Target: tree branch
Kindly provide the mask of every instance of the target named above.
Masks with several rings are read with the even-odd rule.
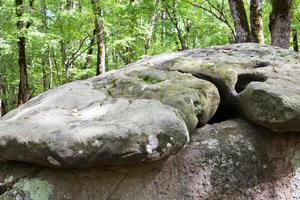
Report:
[[[185,0],[183,1],[197,8],[199,8],[209,13],[217,19],[226,25],[229,29],[234,37],[235,37],[235,32],[233,28],[229,22],[224,12],[224,8],[225,8],[224,4],[224,0],[222,0],[222,4],[221,6],[218,2],[218,6],[215,6],[211,1],[207,0],[204,1],[203,3],[207,2],[209,6],[209,8],[207,8],[204,6],[200,4],[197,4],[189,1],[189,0]],[[220,7],[222,8],[219,8]]]

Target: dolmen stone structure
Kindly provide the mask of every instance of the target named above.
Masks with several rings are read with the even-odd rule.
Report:
[[[121,69],[91,79],[69,83],[33,98],[29,102],[10,112],[0,119],[0,200],[143,200],[262,199],[300,199],[300,54],[275,47],[247,43],[213,47],[205,49],[196,49],[144,58]]]

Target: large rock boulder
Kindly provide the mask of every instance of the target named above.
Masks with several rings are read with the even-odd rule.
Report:
[[[193,131],[198,124],[204,125],[214,114],[217,109],[220,100],[217,88],[210,82],[196,78],[189,74],[159,70],[142,66],[135,68],[129,68],[84,81],[79,81],[68,84],[34,98],[24,105],[0,119],[0,160],[10,160],[28,162],[46,166],[77,168],[91,167],[98,165],[117,165],[159,160],[183,148],[189,142],[189,131]]]
[[[300,140],[299,133],[288,133],[282,134],[273,132],[261,127],[254,126],[241,119],[235,119],[212,125],[207,125],[195,131],[188,146],[179,153],[164,160],[140,165],[132,165],[125,167],[116,167],[94,168],[79,170],[45,168],[28,164],[12,163],[0,163],[0,177],[7,183],[2,186],[3,193],[0,198],[2,200],[12,200],[16,199],[23,200],[80,200],[91,199],[104,200],[108,199],[129,200],[181,200],[244,199],[262,199],[287,200],[300,198],[299,188],[300,174]]]
[[[300,199],[300,63],[300,55],[283,49],[253,44],[236,44],[232,45],[185,51],[146,58],[113,72],[87,80],[70,83],[36,97],[17,109],[0,118],[0,200],[40,200],[131,199],[186,200],[219,199]]]

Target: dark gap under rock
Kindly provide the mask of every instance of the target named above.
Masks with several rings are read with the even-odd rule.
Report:
[[[239,93],[243,91],[249,83],[254,82],[265,82],[267,80],[267,76],[263,74],[259,73],[247,73],[243,74],[239,74],[238,77],[237,84],[236,82],[235,89],[237,93]]]
[[[216,112],[212,118],[208,121],[208,124],[212,124],[217,123],[238,117],[239,116],[238,112],[235,107],[237,100],[236,96],[229,87],[225,84],[225,80],[224,80],[220,77],[215,76],[213,75],[202,73],[196,73],[192,75],[198,78],[205,80],[210,82],[214,84],[218,89],[220,95],[221,101],[219,106]],[[198,128],[202,125],[198,124]]]
[[[237,104],[238,104],[237,98],[239,97],[235,96],[227,96],[227,97],[221,94],[221,101],[219,106],[214,116],[209,120],[208,124],[212,124],[217,123],[231,119],[241,117],[240,113],[239,113]],[[259,73],[246,73],[238,75],[238,79],[236,84],[235,87],[236,92],[239,93],[243,91],[247,86],[249,83],[254,82],[263,82],[267,80],[267,76],[263,74]],[[216,85],[219,91],[227,91],[223,89],[225,88],[219,88],[217,83]]]
[[[237,108],[229,107],[228,107],[220,105],[215,114],[208,122],[208,124],[212,124],[221,122],[240,117],[239,114],[239,112],[235,109]]]

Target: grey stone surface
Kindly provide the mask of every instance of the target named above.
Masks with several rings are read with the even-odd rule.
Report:
[[[136,63],[131,64],[130,67],[138,65],[146,65],[165,70],[173,70],[192,74],[197,77],[210,81],[217,86],[222,99],[221,106],[229,108],[229,111],[233,110],[237,111],[250,121],[279,132],[300,131],[300,54],[285,49],[249,43],[250,44],[238,44],[223,46],[219,46],[206,49],[200,49],[190,50],[182,52],[157,56],[145,59]]]
[[[76,82],[64,86],[35,99],[12,113],[10,113],[1,120],[0,125],[0,155],[2,160],[13,160],[30,162],[42,165],[48,165],[58,167],[87,167],[104,164],[120,164],[130,162],[135,162],[145,160],[154,160],[159,159],[167,154],[184,146],[189,140],[188,130],[179,110],[173,108],[165,105],[156,100],[133,99],[133,100],[122,98],[113,99],[107,98],[104,93],[93,89],[93,86],[87,82]]]
[[[231,45],[185,51],[146,58],[113,72],[84,81],[79,81],[67,84],[37,97],[0,119],[0,200],[83,200],[87,199],[108,200],[155,200],[163,200],[260,199],[288,199],[300,199],[300,62],[300,55],[287,50],[254,44],[237,44]],[[237,116],[239,118],[227,120]]]
[[[189,74],[174,72],[163,71],[152,68],[140,66],[136,69],[132,68],[111,73],[92,79],[70,83],[34,98],[24,105],[0,119],[0,159],[35,163],[40,165],[56,167],[81,168],[103,165],[118,165],[159,160],[183,148],[189,142],[189,131],[193,131],[198,124],[204,124],[214,115],[220,100],[217,89],[212,83],[196,78]]]
[[[241,119],[234,119],[211,125],[207,125],[195,131],[188,146],[177,154],[163,160],[139,165],[132,165],[121,167],[107,167],[83,169],[57,169],[41,167],[27,164],[13,163],[0,163],[0,177],[6,178],[7,191],[1,195],[0,200],[6,200],[16,199],[23,200],[105,200],[109,199],[128,200],[204,200],[225,199],[244,200],[248,199],[283,200],[300,199],[299,186],[300,176],[299,172],[300,166],[300,137],[295,133],[276,133],[264,128],[254,126]],[[10,181],[14,184],[9,185]]]

